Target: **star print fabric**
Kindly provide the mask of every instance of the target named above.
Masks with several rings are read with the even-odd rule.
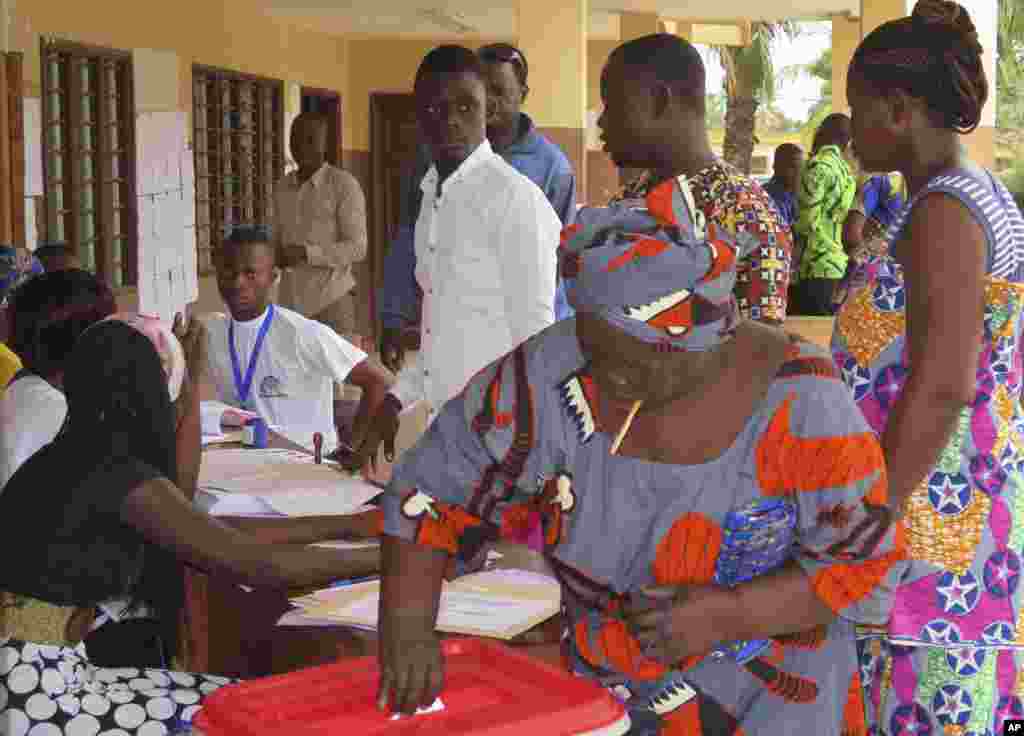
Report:
[[[1007,211],[998,218],[1008,226],[989,224],[985,213],[996,211],[1003,194],[973,174],[957,171],[934,178],[897,218],[889,232],[889,248],[871,257],[853,273],[849,295],[837,317],[832,355],[868,424],[881,436],[911,369],[906,348],[906,289],[903,269],[896,258],[901,232],[916,200],[936,190],[960,199],[990,236],[989,271],[985,281],[984,331],[977,365],[975,398],[962,412],[950,440],[931,472],[909,498],[905,519],[910,563],[897,587],[890,622],[880,630],[862,630],[859,647],[869,726],[890,736],[954,733],[964,736],[1001,733],[1003,719],[1024,715],[1024,621],[1021,617],[1021,558],[1024,548],[1024,420],[1020,407],[1023,375],[1020,345],[1024,291],[1019,264],[1024,257],[1023,242]]]

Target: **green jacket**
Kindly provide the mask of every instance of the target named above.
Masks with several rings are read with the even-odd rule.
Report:
[[[799,218],[794,228],[804,243],[799,272],[800,278],[817,278],[840,279],[844,277],[848,260],[842,241],[842,229],[847,214],[854,200],[857,188],[856,180],[837,146],[830,145],[822,147],[806,166],[801,175],[801,184],[798,201]]]

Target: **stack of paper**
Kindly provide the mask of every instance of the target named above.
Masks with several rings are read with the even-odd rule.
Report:
[[[211,515],[241,515],[274,513],[288,516],[345,515],[359,512],[366,503],[382,491],[379,487],[345,473],[336,463],[316,464],[312,456],[298,451],[279,449],[246,449],[219,449],[203,455],[198,486],[197,503]]]
[[[443,586],[436,629],[442,632],[509,640],[530,629],[559,613],[561,604],[560,586],[554,578],[525,570],[501,569],[467,575]],[[287,614],[279,621],[279,625],[342,625],[375,631],[377,625],[379,600],[379,580],[345,587],[328,589],[292,600],[298,611]]]

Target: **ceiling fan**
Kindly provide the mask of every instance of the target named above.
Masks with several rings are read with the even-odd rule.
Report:
[[[466,23],[461,20],[462,14],[457,12],[451,13],[439,8],[421,8],[416,12],[419,16],[432,22],[436,25],[451,32],[459,34],[475,33],[479,30],[475,27]]]

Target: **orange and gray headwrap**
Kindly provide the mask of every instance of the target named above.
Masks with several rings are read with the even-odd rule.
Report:
[[[577,311],[593,313],[632,336],[666,350],[706,351],[732,337],[738,318],[738,309],[732,293],[736,277],[736,260],[755,244],[751,237],[738,244],[725,230],[713,224],[704,225],[694,206],[685,177],[663,181],[647,193],[644,210],[618,206],[581,209],[574,224],[564,229],[559,253],[561,273],[566,280],[568,298]]]

